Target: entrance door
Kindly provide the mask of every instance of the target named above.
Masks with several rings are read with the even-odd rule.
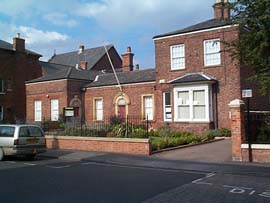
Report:
[[[121,118],[125,118],[126,116],[126,106],[124,105],[120,105],[122,106],[118,106],[118,116]]]

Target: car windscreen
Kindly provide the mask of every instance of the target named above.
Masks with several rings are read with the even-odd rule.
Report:
[[[7,126],[0,126],[0,137],[14,137],[15,127]]]

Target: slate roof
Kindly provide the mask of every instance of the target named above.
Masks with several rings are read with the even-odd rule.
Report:
[[[96,76],[97,75],[101,73],[97,71],[81,70],[77,69],[73,67],[69,67],[54,73],[46,75],[42,77],[29,81],[25,82],[28,83],[26,84],[33,83],[41,82],[58,80],[65,79],[70,79],[81,80],[85,80],[90,82],[94,80]]]
[[[167,33],[159,35],[153,37],[153,39],[169,36],[173,35],[182,34],[190,32],[202,30],[207,29],[219,27],[223,26],[228,25],[231,23],[225,20],[213,19],[210,20],[208,20],[182,29]]]
[[[56,64],[60,64],[74,67],[81,61],[87,61],[88,63],[88,68],[89,70],[106,54],[105,50],[103,46],[100,47],[85,49],[82,54],[78,54],[78,51],[71,52],[60,54],[54,55],[48,62]],[[108,51],[115,47],[112,45],[107,45],[106,47]]]
[[[129,72],[118,72],[117,75],[120,82],[120,84],[128,84],[137,83],[148,82],[152,82],[156,80],[156,73],[155,69],[148,69],[144,70],[137,70]],[[84,86],[85,88],[96,87],[109,86],[113,85],[117,85],[117,82],[114,74],[112,73],[108,74],[106,74],[98,75],[95,81],[91,83]]]
[[[169,82],[171,84],[175,84],[188,83],[205,82],[217,82],[217,80],[213,77],[200,72],[201,73],[191,73],[185,74],[185,75],[175,79]]]
[[[16,51],[13,49],[13,45],[12,44],[2,40],[0,40],[0,49],[10,50],[11,51]],[[27,50],[25,50],[27,54],[38,55],[36,56],[41,56],[41,55],[32,51],[25,49]]]
[[[70,66],[63,65],[59,64],[55,64],[47,62],[39,61],[40,64],[42,68],[43,73],[46,75],[55,73],[65,69],[68,69]]]

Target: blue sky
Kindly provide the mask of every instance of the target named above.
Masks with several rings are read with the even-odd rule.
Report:
[[[155,66],[154,55],[154,43],[152,39],[153,36],[182,28],[207,19],[213,18],[213,8],[214,0],[113,0],[12,0],[0,0],[0,39],[11,42],[13,37],[19,32],[22,37],[26,39],[26,47],[43,55],[42,60],[48,60],[52,55],[55,48],[57,53],[63,53],[77,50],[82,43],[87,48],[101,46],[105,43],[114,45],[120,54],[124,52],[127,46],[131,46],[135,56],[135,63],[139,63],[142,68],[151,68]]]

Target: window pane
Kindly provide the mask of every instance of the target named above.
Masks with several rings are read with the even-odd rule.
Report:
[[[28,137],[29,135],[28,127],[21,127],[19,133],[19,137]]]
[[[41,101],[35,101],[35,121],[41,121],[42,119],[42,113],[41,115],[42,112],[41,107],[42,109]]]
[[[197,91],[193,91],[193,104],[196,105],[204,105],[205,103],[205,92],[204,90],[201,90]]]
[[[193,114],[194,119],[205,119],[206,117],[205,110],[205,106],[194,106],[193,108],[193,112],[194,116]]]
[[[153,100],[152,96],[145,96],[144,99],[144,119],[153,120]]]
[[[51,120],[54,121],[58,121],[59,117],[59,100],[55,99],[51,100]]]
[[[172,69],[184,68],[185,66],[185,47],[183,43],[182,45],[180,45],[172,46],[171,51],[171,63]]]
[[[14,136],[15,128],[14,127],[4,126],[0,126],[0,137],[13,137]]]
[[[3,87],[4,89],[3,85],[4,87],[3,82],[3,81],[4,80],[0,79],[0,92],[4,92]]]
[[[178,106],[178,119],[189,119],[190,117],[190,112],[189,114],[190,110],[189,112],[189,106]]]
[[[167,106],[171,106],[171,94],[169,93],[165,93],[165,105]]]
[[[188,105],[189,103],[189,92],[188,91],[184,91],[182,92],[178,92],[178,97],[180,104],[178,105]]]
[[[96,99],[95,102],[95,120],[99,120],[97,121],[103,120],[103,100],[101,99]]]
[[[43,135],[42,131],[37,127],[29,127],[30,133],[31,136],[36,137],[42,137]]]
[[[3,106],[0,106],[0,121],[4,120],[3,119]]]
[[[219,65],[221,63],[220,48],[220,40],[216,40],[218,39],[214,40],[209,40],[204,42],[205,50],[205,65]]]

